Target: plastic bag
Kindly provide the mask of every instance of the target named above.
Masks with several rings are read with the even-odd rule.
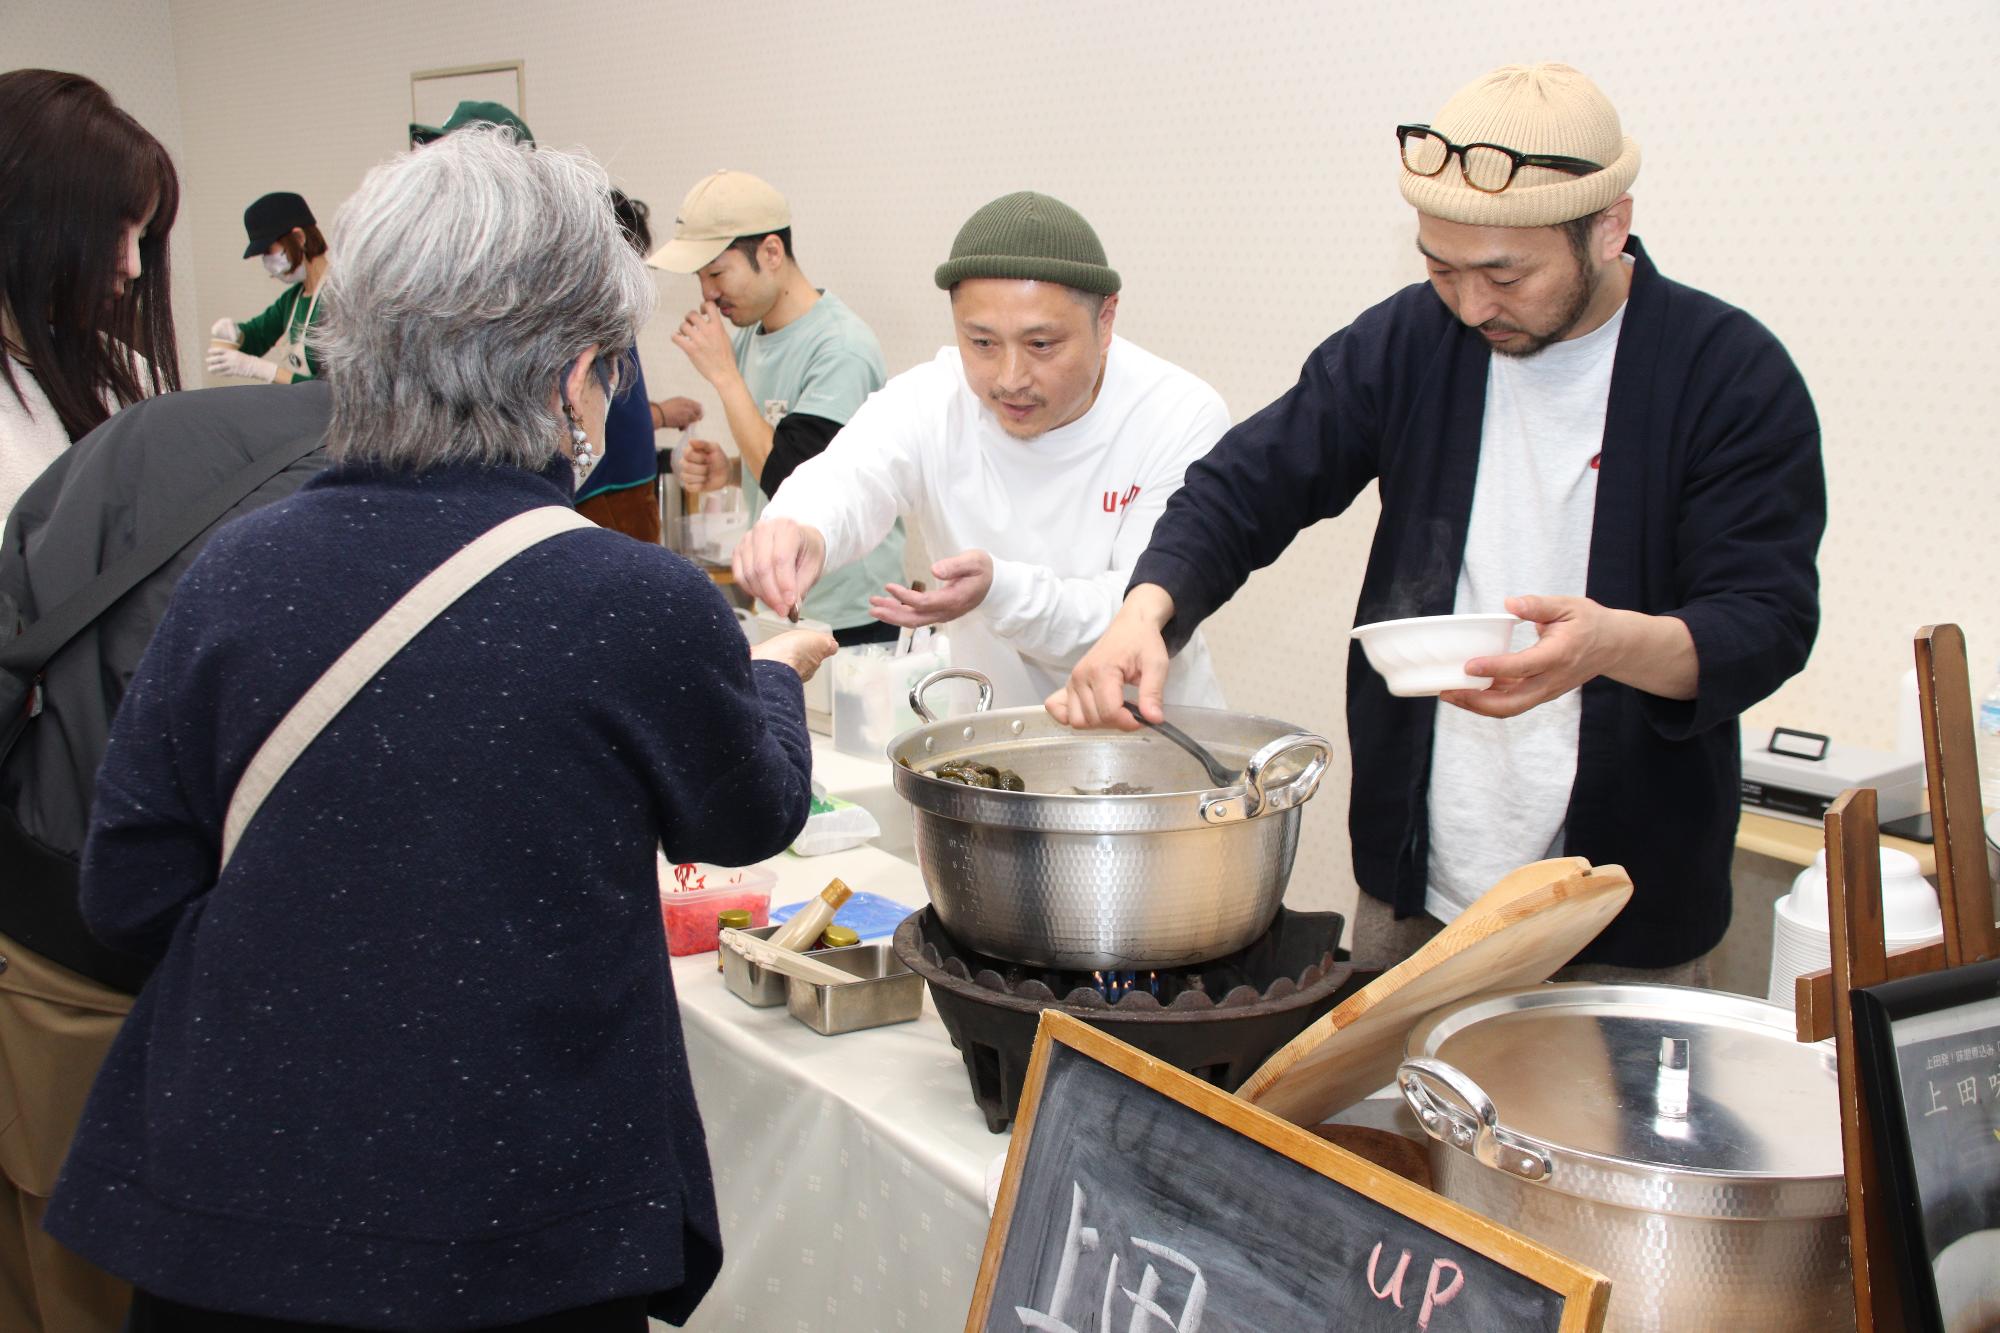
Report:
[[[879,837],[881,830],[879,824],[869,811],[841,798],[828,796],[815,784],[808,818],[804,828],[790,849],[799,856],[817,856],[847,849]]]
[[[833,743],[838,750],[864,758],[882,760],[892,739],[920,723],[908,702],[909,690],[930,673],[952,665],[950,639],[939,633],[928,639],[923,650],[896,655],[890,645],[862,645],[844,649],[827,663],[832,683]],[[948,716],[957,698],[950,688],[965,683],[956,680],[944,683],[926,702],[934,709],[944,708]]]

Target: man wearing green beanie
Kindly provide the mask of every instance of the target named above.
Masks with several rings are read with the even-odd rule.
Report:
[[[1639,152],[1604,93],[1574,68],[1546,64],[1503,67],[1462,88],[1431,122],[1397,126],[1402,194],[1417,211],[1416,241],[1430,277],[1366,312],[1310,355],[1295,389],[1233,430],[1195,469],[1157,526],[1117,620],[1048,705],[1070,724],[1129,728],[1121,691],[1136,682],[1141,710],[1157,719],[1159,669],[1169,650],[1311,523],[1339,514],[1373,482],[1382,505],[1354,623],[1453,613],[1508,612],[1519,618],[1511,651],[1463,664],[1482,687],[1395,698],[1355,645],[1347,669],[1358,961],[1399,962],[1516,866],[1564,854],[1624,866],[1636,888],[1628,907],[1581,955],[1575,978],[1706,983],[1705,957],[1728,928],[1740,775],[1738,716],[1803,667],[1818,626],[1816,550],[1826,516],[1818,421],[1804,382],[1779,341],[1746,313],[1662,276],[1630,229]]]
[[[934,279],[949,295],[956,340],[931,361],[893,378],[861,406],[822,454],[800,465],[735,551],[738,584],[782,613],[795,607],[824,572],[861,558],[902,518],[914,521],[934,557],[927,590],[890,583],[869,601],[872,616],[909,629],[951,621],[952,663],[979,670],[993,681],[996,706],[1018,706],[1043,699],[1110,622],[1154,524],[1191,464],[1229,427],[1225,404],[1208,384],[1113,334],[1121,284],[1093,228],[1074,209],[1046,195],[1023,191],[990,202],[966,221]],[[1222,703],[1205,644],[1196,634],[1164,675],[1167,700],[1209,706]]]

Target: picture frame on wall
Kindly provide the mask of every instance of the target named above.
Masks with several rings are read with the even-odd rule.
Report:
[[[416,71],[411,74],[411,124],[441,126],[462,101],[495,102],[526,121],[524,59],[479,63]]]
[[[1957,1331],[2000,1328],[2000,959],[1885,983],[1853,991],[1857,1061],[1893,1230],[1909,1329]]]

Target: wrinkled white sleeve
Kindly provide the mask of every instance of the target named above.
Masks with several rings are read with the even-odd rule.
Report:
[[[1122,513],[1109,570],[1086,577],[1061,577],[1047,567],[994,556],[994,584],[981,608],[993,630],[1023,654],[1053,667],[1070,668],[1106,630],[1123,600],[1134,568],[1172,494],[1182,486],[1186,468],[1209,451],[1230,425],[1224,402],[1211,391],[1191,404],[1174,446],[1157,452],[1154,470],[1140,479],[1140,493]]]
[[[925,423],[920,411],[923,396],[907,377],[897,377],[867,399],[821,453],[798,466],[764,509],[764,521],[780,516],[817,529],[826,541],[826,570],[831,571],[861,558],[881,543],[900,515],[915,512],[921,493],[920,437]]]

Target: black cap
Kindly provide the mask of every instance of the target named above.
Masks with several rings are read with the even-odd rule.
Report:
[[[244,221],[248,242],[243,257],[247,259],[265,253],[273,243],[293,229],[316,225],[316,220],[305,200],[296,193],[279,192],[264,195],[255,201],[245,210]]]

